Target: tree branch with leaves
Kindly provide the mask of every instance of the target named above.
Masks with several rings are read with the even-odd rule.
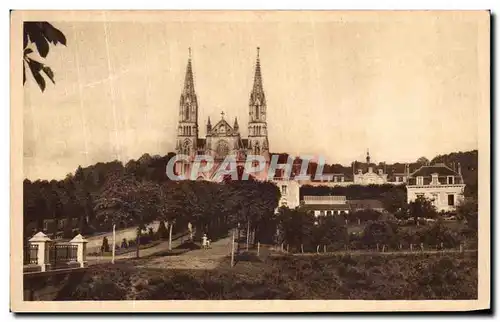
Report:
[[[35,48],[39,56],[44,59],[47,57],[50,49],[50,44],[55,45],[61,44],[66,46],[66,37],[61,31],[47,22],[24,22],[23,27],[23,43],[24,47],[23,58],[23,86],[26,82],[26,65],[30,69],[31,73],[43,93],[46,87],[46,82],[43,75],[44,73],[55,85],[54,74],[51,68],[33,57]]]

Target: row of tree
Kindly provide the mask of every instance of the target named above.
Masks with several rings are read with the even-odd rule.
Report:
[[[109,231],[114,224],[119,228],[133,226],[138,226],[138,242],[142,227],[155,220],[166,222],[171,230],[173,226],[185,230],[190,222],[197,234],[207,233],[212,240],[224,234],[238,223],[250,228],[254,235],[260,232],[277,207],[280,196],[279,190],[273,183],[267,182],[231,180],[228,175],[221,184],[202,181],[170,181],[158,176],[159,168],[164,168],[168,158],[151,157],[147,156],[135,161],[131,161],[125,166],[118,162],[100,164],[84,169],[79,167],[74,175],[68,175],[63,181],[24,181],[24,221],[33,225],[26,225],[25,237],[29,238],[34,230],[43,230],[43,219],[69,219],[78,218],[80,223],[79,232],[90,233],[95,230]],[[64,229],[70,239],[72,220],[67,220],[68,229]],[[51,229],[58,230],[57,224]]]
[[[396,249],[402,245],[421,244],[447,248],[456,247],[466,239],[477,240],[477,201],[473,199],[468,199],[457,208],[457,219],[467,223],[464,229],[452,230],[444,225],[435,209],[430,201],[423,198],[419,198],[413,202],[409,203],[405,211],[398,211],[398,218],[392,214],[384,214],[371,210],[352,213],[345,216],[325,216],[315,217],[313,213],[301,211],[300,208],[293,210],[281,207],[279,214],[274,218],[278,233],[275,242],[288,245],[290,251],[312,251],[319,245],[327,245],[336,249],[354,248],[356,249],[373,248],[384,245]],[[416,229],[405,228],[398,219],[408,218],[422,218],[433,218],[437,220]],[[365,222],[362,234],[348,234],[349,221],[354,218]]]

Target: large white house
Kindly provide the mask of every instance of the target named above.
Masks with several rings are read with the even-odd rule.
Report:
[[[278,207],[287,207],[291,209],[294,209],[300,205],[299,197],[300,191],[300,185],[297,181],[293,180],[284,180],[276,177],[273,181],[278,187],[281,193],[281,197],[279,201]]]
[[[465,186],[461,172],[460,163],[456,171],[441,163],[439,164],[423,166],[417,170],[410,174],[407,184],[407,201],[412,202],[420,196],[431,199],[438,211],[454,211],[456,207],[464,198],[464,192]]]

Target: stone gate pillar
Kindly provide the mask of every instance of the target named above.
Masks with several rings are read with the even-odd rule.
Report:
[[[50,238],[42,232],[39,232],[33,236],[29,241],[32,245],[38,245],[37,263],[41,267],[41,271],[44,272],[50,270],[49,251],[48,247],[51,242]]]
[[[87,266],[86,255],[86,244],[89,242],[80,234],[79,234],[73,238],[70,242],[72,245],[76,245],[78,246],[77,251],[77,261],[80,265],[82,268]]]

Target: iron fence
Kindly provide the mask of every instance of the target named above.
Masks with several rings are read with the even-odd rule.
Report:
[[[55,266],[59,264],[65,264],[73,261],[77,261],[77,252],[78,246],[69,244],[53,244],[49,246],[49,263]]]
[[[23,264],[25,265],[34,264],[38,264],[38,245],[34,244],[30,244],[25,246],[24,247],[23,260]]]

